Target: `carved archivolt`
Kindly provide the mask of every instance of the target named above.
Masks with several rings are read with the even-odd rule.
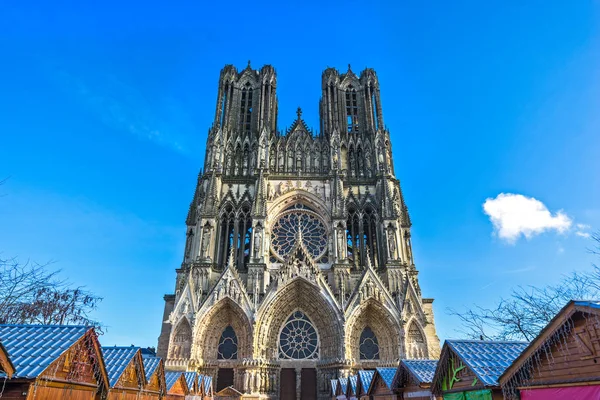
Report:
[[[229,298],[226,297],[217,302],[201,319],[197,321],[194,344],[194,353],[192,358],[198,360],[217,360],[218,354],[218,345],[225,328],[231,326],[235,332],[238,342],[238,359],[251,357],[252,331],[252,326],[243,310],[234,302]]]
[[[319,336],[320,360],[341,358],[342,349],[343,327],[340,314],[319,288],[298,276],[279,290],[272,299],[265,302],[259,311],[256,323],[255,347],[258,357],[268,359],[278,359],[277,346],[281,330],[286,321],[293,312],[299,310],[310,319]]]
[[[400,339],[399,337],[400,327],[390,311],[386,309],[384,305],[372,298],[370,298],[354,310],[346,322],[346,333],[345,338],[346,358],[354,360],[358,362],[360,359],[359,347],[361,334],[366,327],[370,328],[377,338],[379,349],[379,358],[383,361],[392,361],[398,359]]]

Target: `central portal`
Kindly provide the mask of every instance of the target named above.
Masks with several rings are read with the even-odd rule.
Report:
[[[315,368],[302,368],[300,371],[293,368],[282,368],[280,375],[280,400],[317,400],[317,376]],[[300,389],[299,398],[298,397],[298,388]]]

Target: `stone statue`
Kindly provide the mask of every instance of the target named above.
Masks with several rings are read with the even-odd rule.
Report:
[[[390,259],[396,259],[396,241],[393,229],[390,228],[387,233],[389,253]]]
[[[209,227],[205,227],[203,233],[202,243],[201,250],[201,257],[205,260],[208,256],[208,248],[210,244],[211,233],[211,229]]]
[[[254,248],[254,257],[258,259],[261,255],[262,245],[262,233],[260,228],[257,228],[257,229],[254,236],[254,244],[253,242]]]
[[[344,233],[342,229],[337,230],[337,237],[338,255],[338,259],[340,260],[344,260],[345,258],[344,243]]]

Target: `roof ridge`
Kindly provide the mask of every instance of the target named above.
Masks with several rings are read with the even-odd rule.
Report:
[[[487,340],[465,339],[446,339],[446,342],[454,343],[458,342],[479,343],[485,343],[506,344],[514,344],[531,343],[527,341],[511,340]]]

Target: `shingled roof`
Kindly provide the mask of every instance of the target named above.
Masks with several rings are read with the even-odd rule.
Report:
[[[167,391],[171,390],[177,381],[183,374],[183,372],[170,371],[166,371],[165,374],[165,379],[166,383]]]
[[[447,359],[450,350],[474,373],[482,384],[486,387],[495,387],[499,386],[498,380],[501,374],[505,371],[527,346],[528,342],[516,341],[489,341],[467,340],[446,340],[442,350],[442,354],[434,378],[434,386],[438,379],[439,374],[441,379],[443,367],[443,360]]]
[[[416,359],[412,360],[402,360],[401,364],[405,366],[410,373],[421,383],[426,383],[430,384],[433,380],[437,366],[439,360],[427,360]]]
[[[54,361],[86,334],[93,327],[61,325],[0,325],[0,341],[4,346],[15,369],[14,378],[35,379]]]
[[[103,355],[109,379],[110,387],[114,387],[125,370],[126,368],[136,356],[141,348],[132,346],[128,347],[116,347],[102,347]]]

